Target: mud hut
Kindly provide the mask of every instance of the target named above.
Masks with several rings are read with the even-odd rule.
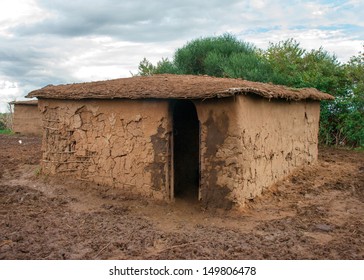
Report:
[[[41,126],[42,120],[41,115],[38,109],[38,100],[32,100],[28,101],[15,101],[8,103],[13,106],[13,112],[12,129],[14,133],[18,133],[26,135],[42,135],[42,124]]]
[[[236,79],[215,78],[205,76],[157,75],[149,77],[136,77],[96,82],[50,86],[29,93],[27,97],[37,97],[43,118],[43,172],[50,174],[60,174],[121,188],[128,192],[160,200],[173,201],[177,198],[199,201],[206,206],[227,208],[244,206],[245,201],[259,195],[263,190],[301,166],[314,163],[317,158],[318,129],[320,108],[320,100],[334,98],[315,89],[297,89]]]

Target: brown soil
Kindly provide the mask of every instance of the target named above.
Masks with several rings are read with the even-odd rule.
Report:
[[[126,195],[119,190],[86,182],[76,181],[63,178],[49,178],[39,175],[40,138],[0,135],[0,259],[364,259],[364,152],[321,148],[319,162],[314,166],[308,166],[278,184],[260,198],[249,202],[244,212],[224,211],[202,208],[198,205],[178,200],[175,204],[157,203]]]

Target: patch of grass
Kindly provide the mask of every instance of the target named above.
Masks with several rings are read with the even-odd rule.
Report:
[[[41,173],[42,170],[40,166],[36,168],[34,172],[35,176],[38,177],[42,174]]]
[[[2,129],[1,131],[0,129],[0,134],[4,134],[9,135],[14,133],[9,129]]]
[[[354,148],[355,151],[364,152],[364,146],[362,146],[360,147]]]

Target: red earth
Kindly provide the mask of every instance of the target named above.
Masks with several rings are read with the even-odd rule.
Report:
[[[158,203],[137,197],[130,197],[120,190],[73,179],[48,177],[40,174],[41,142],[40,138],[14,135],[10,136],[0,135],[0,259],[364,259],[364,152],[329,148],[320,148],[319,160],[317,164],[303,168],[265,192],[262,196],[249,202],[245,210],[241,212],[201,208],[198,204],[181,201],[172,204]]]

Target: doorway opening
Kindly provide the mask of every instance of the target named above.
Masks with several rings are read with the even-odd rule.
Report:
[[[174,198],[181,198],[186,200],[197,201],[199,196],[200,173],[199,152],[199,141],[200,127],[195,106],[190,100],[179,100],[175,102],[173,109],[173,166],[174,194]]]

